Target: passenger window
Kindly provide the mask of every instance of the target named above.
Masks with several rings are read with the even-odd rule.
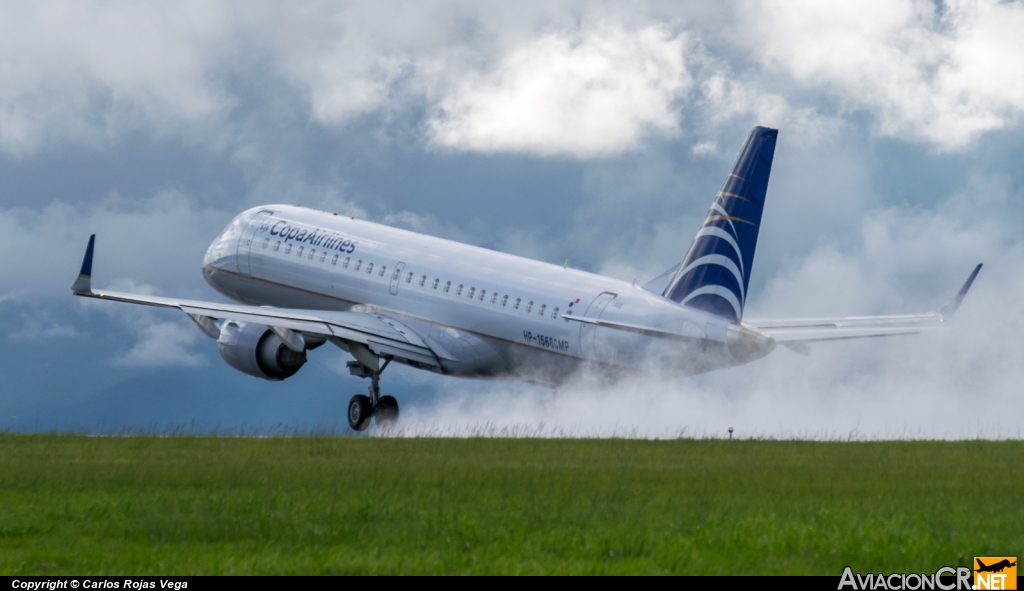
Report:
[[[460,284],[457,289],[456,295],[460,297],[463,290],[463,284]]]
[[[367,270],[366,273],[371,275],[374,264],[371,261],[367,266]]]
[[[354,271],[358,272],[359,271],[362,264],[362,260],[358,260],[354,268]]]
[[[521,300],[521,298],[517,298],[514,303],[513,309],[518,311]]]
[[[406,278],[406,283],[409,284],[410,284],[413,276],[413,272],[409,272]],[[422,282],[421,285],[422,287]]]
[[[483,301],[485,297],[486,293],[486,290],[481,290],[480,294],[479,295],[479,301]]]
[[[304,249],[304,246],[300,246],[297,252],[297,257],[300,258],[302,257]]]
[[[539,314],[540,316],[544,316],[546,308],[546,304],[542,304],[539,310]]]
[[[332,266],[336,266],[339,256],[338,254],[335,254],[332,259],[332,263],[331,261]],[[347,260],[346,258],[346,262],[347,264]]]
[[[451,285],[451,283],[449,280],[445,285],[443,291],[445,292],[443,293],[448,293]]]
[[[286,255],[290,254],[292,248],[292,244],[290,243],[286,245],[285,253]]]
[[[379,276],[382,277],[385,275],[386,267],[387,266],[382,266],[379,273]]]
[[[527,314],[531,313],[532,309],[533,303],[531,300],[527,305],[526,312]]]
[[[308,258],[309,260],[313,260],[313,259],[315,255],[315,249],[311,249],[309,253]]]
[[[281,243],[280,241],[277,241],[273,250],[275,252],[277,252],[279,250]]]
[[[262,248],[263,249],[267,249],[267,248],[269,244],[269,238],[267,238],[263,241]]]
[[[394,272],[392,277],[391,280],[394,281],[398,279],[400,275],[400,269],[396,269]]]
[[[324,251],[321,256],[320,261],[322,264],[326,259],[328,253],[326,252],[328,251]]]
[[[492,304],[492,305],[496,303],[496,302],[498,295],[495,291],[492,295],[490,303]]]
[[[475,287],[471,287],[471,288],[468,294],[468,298],[471,300],[472,300],[475,292]]]
[[[508,297],[510,296],[506,295],[502,297],[501,306],[504,307],[506,306],[508,299]]]
[[[419,283],[419,286],[422,287],[424,286],[426,281],[427,277],[426,275],[423,275]],[[436,284],[435,282],[435,286],[436,288]]]
[[[559,309],[557,306],[552,312],[552,318],[554,319],[558,318],[559,310]]]
[[[342,265],[343,269],[347,269],[347,268],[349,265],[350,261],[350,257],[346,257],[346,259],[344,260]]]

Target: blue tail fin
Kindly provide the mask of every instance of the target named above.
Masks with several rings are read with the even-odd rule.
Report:
[[[756,126],[751,132],[678,270],[664,291],[663,296],[684,305],[709,312],[734,321],[742,319],[745,301],[777,138],[777,130]]]

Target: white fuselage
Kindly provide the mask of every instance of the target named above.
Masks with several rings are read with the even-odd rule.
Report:
[[[204,277],[212,287],[238,302],[287,308],[342,311],[370,309],[393,318],[448,354],[442,365],[443,373],[471,377],[510,378],[557,385],[583,364],[615,374],[653,360],[675,373],[687,375],[744,363],[768,353],[764,346],[752,351],[736,345],[743,328],[722,318],[691,309],[623,281],[334,214],[294,206],[270,205],[248,210],[234,219],[211,245],[204,260]],[[574,315],[659,328],[697,339],[683,343],[563,319],[569,311]]]

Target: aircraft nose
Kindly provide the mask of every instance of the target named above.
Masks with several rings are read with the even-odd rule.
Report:
[[[203,262],[204,267],[213,267],[228,270],[237,271],[237,263],[236,259],[238,242],[246,223],[245,215],[243,214],[233,219],[212,242],[206,252]]]

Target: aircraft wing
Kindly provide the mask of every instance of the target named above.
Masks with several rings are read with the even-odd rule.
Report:
[[[890,336],[921,333],[943,327],[956,312],[983,265],[978,264],[956,296],[945,306],[938,311],[924,314],[910,315],[868,316],[829,318],[789,319],[743,319],[744,324],[762,331],[776,341],[784,345],[791,344],[798,348],[800,343],[833,340]]]
[[[438,354],[413,331],[392,318],[372,310],[343,312],[294,309],[219,303],[107,291],[96,291],[91,289],[91,270],[95,236],[91,236],[80,275],[72,287],[75,295],[113,301],[177,309],[185,313],[210,337],[217,338],[220,332],[215,320],[231,320],[265,325],[276,333],[291,347],[301,349],[304,337],[297,341],[296,333],[309,336],[319,335],[349,351],[361,362],[372,367],[376,365],[376,359],[364,358],[362,347],[378,356],[397,359],[431,367],[440,367]],[[442,351],[440,356],[448,358],[448,354]]]

